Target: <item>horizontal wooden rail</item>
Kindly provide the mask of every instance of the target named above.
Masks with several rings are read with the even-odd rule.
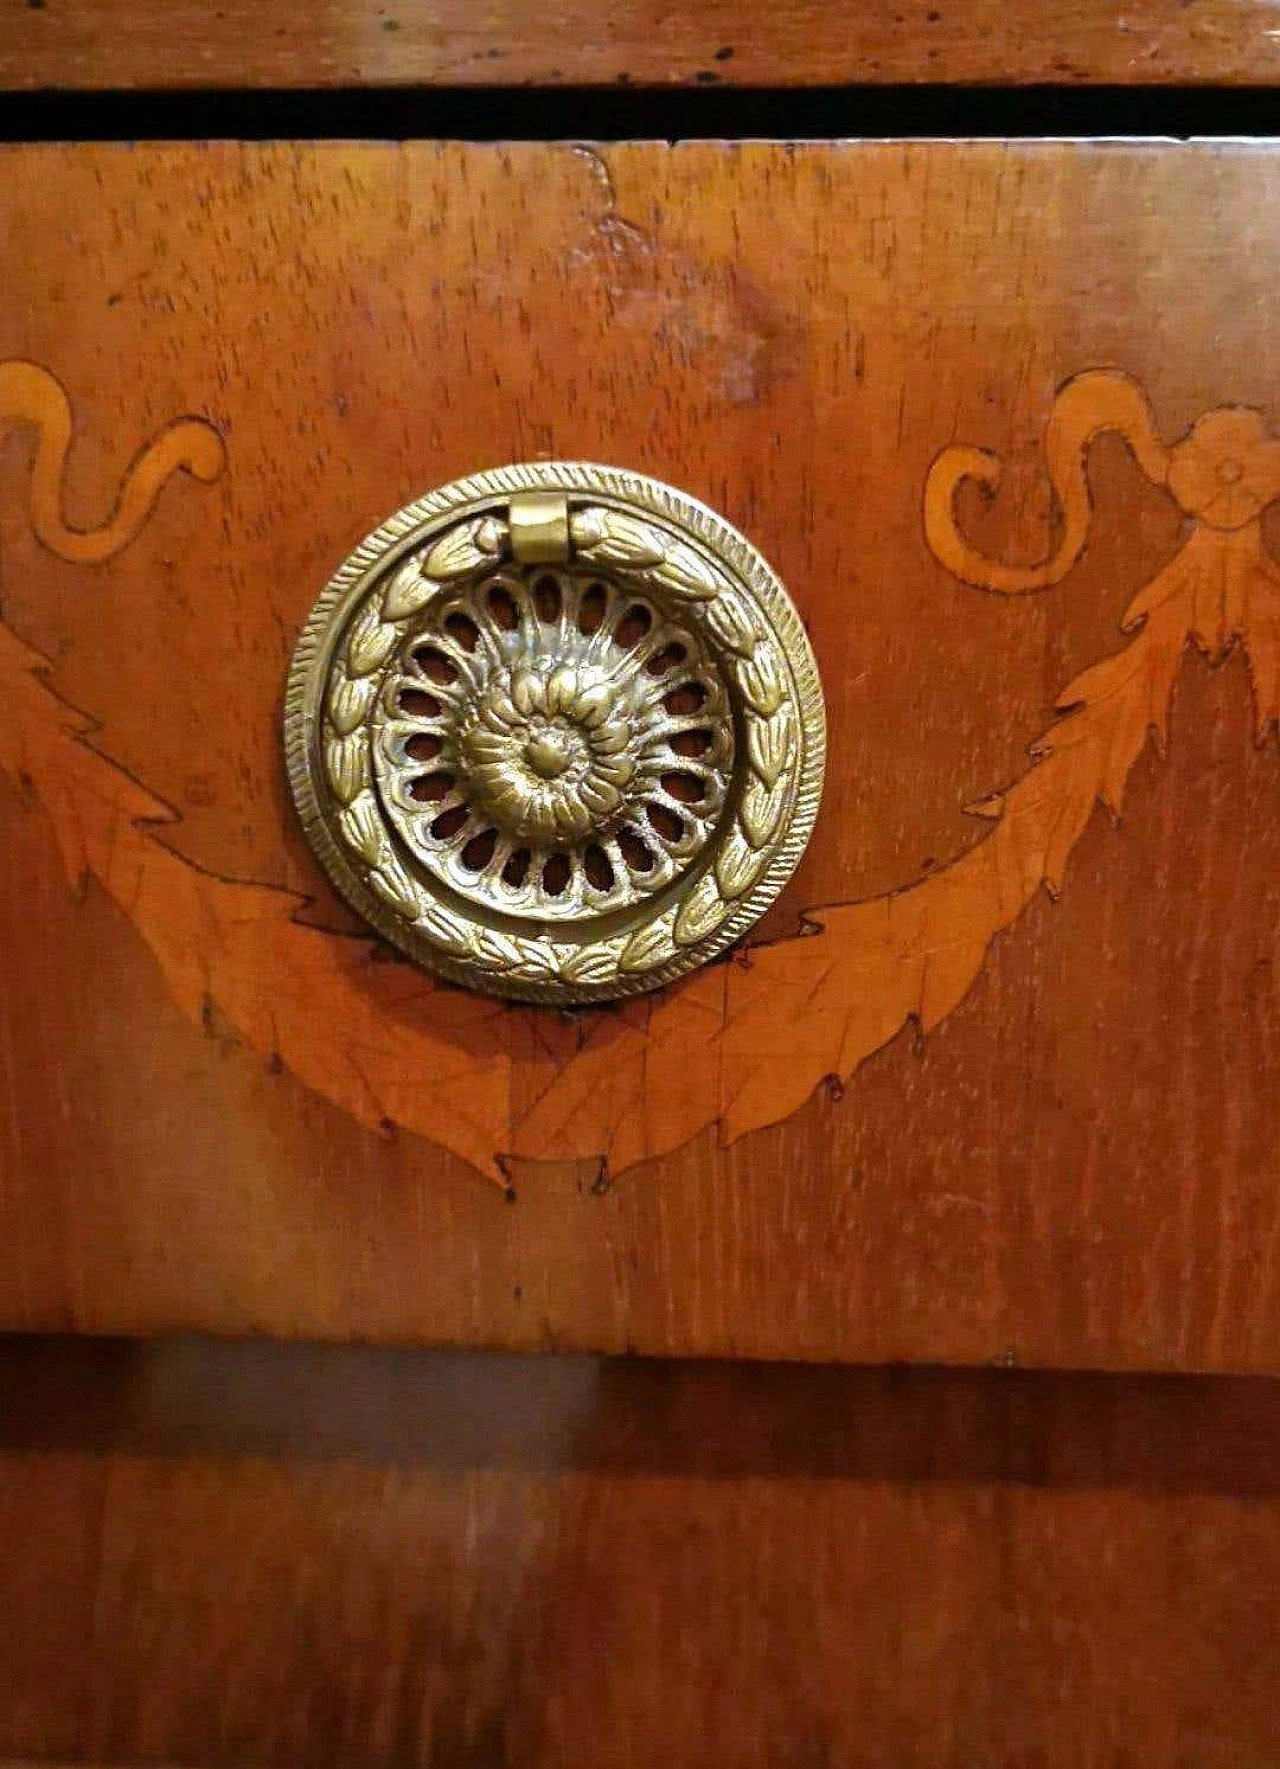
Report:
[[[303,8],[283,0],[96,0],[6,0],[0,34],[0,85],[10,87],[377,86],[672,85],[811,86],[849,83],[1259,84],[1276,79],[1280,58],[1274,8],[1264,0],[1138,0],[1119,7],[1110,0],[900,0],[893,6],[823,4],[821,0],[781,0],[764,8],[748,0],[708,0],[697,6],[672,6],[664,0],[624,0],[607,8],[582,0],[536,5],[520,0],[477,6],[470,0],[342,0]]]

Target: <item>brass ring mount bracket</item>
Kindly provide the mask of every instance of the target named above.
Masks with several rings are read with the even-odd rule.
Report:
[[[376,930],[425,967],[458,984],[530,1001],[573,1005],[646,991],[701,965],[743,934],[776,898],[804,851],[818,809],[825,755],[825,716],[816,663],[797,613],[777,576],[745,538],[707,507],[661,483],[622,469],[575,463],[524,463],[445,485],[395,514],[349,556],[318,600],[294,651],[286,697],[285,743],[291,786],[308,840],[339,890]]]

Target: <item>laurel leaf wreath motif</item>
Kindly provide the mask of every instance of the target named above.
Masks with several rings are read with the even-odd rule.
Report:
[[[593,942],[588,952],[578,942],[537,939],[490,929],[434,898],[408,874],[378,814],[370,759],[368,719],[377,693],[372,679],[404,641],[406,625],[448,583],[496,562],[510,550],[507,523],[494,516],[464,519],[402,562],[351,621],[334,659],[321,739],[326,775],[340,808],[336,832],[386,909],[429,939],[447,956],[496,979],[600,986],[616,978],[635,979],[669,963],[675,953],[710,939],[759,878],[795,798],[800,755],[790,674],[775,638],[754,614],[744,590],[718,565],[657,523],[609,507],[590,505],[573,510],[569,527],[576,558],[632,584],[709,610],[715,635],[724,634],[726,665],[744,708],[749,772],[733,822],[722,834],[723,853],[677,906],[635,932]]]

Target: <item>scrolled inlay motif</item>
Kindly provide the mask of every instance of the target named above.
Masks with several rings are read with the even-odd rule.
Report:
[[[651,989],[714,955],[757,919],[795,867],[815,818],[826,739],[817,670],[797,616],[775,575],[742,537],[709,511],[659,483],[611,469],[551,464],[506,469],[453,485],[399,514],[351,557],[321,598],[300,641],[291,676],[286,727],[291,779],[308,836],[341,890],[392,941],[445,976],[519,998],[575,1002]],[[513,499],[563,497],[563,556],[523,558],[521,535],[538,524],[510,520]]]

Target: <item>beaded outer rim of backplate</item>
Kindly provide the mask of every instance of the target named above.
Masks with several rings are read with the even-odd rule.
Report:
[[[752,925],[777,896],[804,852],[816,818],[825,762],[825,712],[816,663],[799,615],[777,576],[745,538],[708,507],[660,482],[624,469],[585,462],[510,465],[449,483],[396,512],[353,551],[319,597],[295,647],[285,696],[285,748],[291,789],[309,842],[342,895],[385,939],[451,982],[520,1000],[569,1005],[636,994],[664,985],[720,953]],[[511,918],[484,919],[415,868],[384,813],[373,777],[369,723],[385,669],[427,598],[448,589],[423,576],[422,561],[444,556],[466,564],[477,527],[526,491],[565,494],[588,541],[577,550],[584,564],[680,606],[682,618],[703,626],[721,662],[739,729],[738,773],[724,817],[699,865],[629,924],[602,937],[584,922],[525,931]]]

